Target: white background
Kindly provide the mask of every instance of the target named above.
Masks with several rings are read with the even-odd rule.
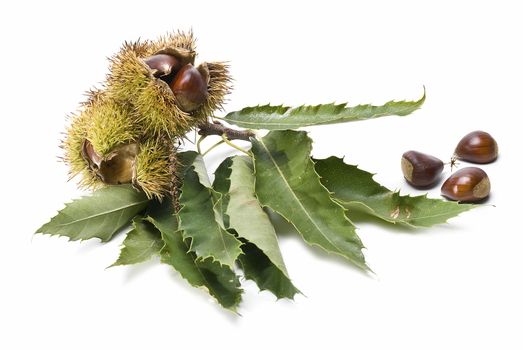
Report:
[[[521,200],[522,196],[521,138],[522,54],[520,50],[523,27],[517,1],[435,1],[430,4],[418,1],[304,2],[265,1],[255,4],[237,2],[153,1],[110,3],[106,1],[15,1],[0,4],[1,205],[2,228],[0,238],[0,348],[5,349],[139,349],[167,348],[250,349],[298,348],[411,349],[522,349],[523,316]],[[492,196],[485,207],[464,214],[442,226],[415,232],[368,223],[358,223],[367,259],[377,276],[370,278],[338,259],[306,246],[293,232],[281,235],[281,248],[292,279],[307,297],[297,296],[295,301],[278,301],[268,292],[259,293],[253,283],[247,282],[240,318],[214,304],[204,292],[190,287],[170,268],[155,261],[137,266],[104,269],[117,258],[122,234],[105,246],[96,241],[79,243],[32,233],[65,203],[81,194],[73,181],[67,183],[67,169],[57,158],[66,115],[76,109],[86,89],[105,78],[107,60],[125,39],[153,38],[170,30],[192,28],[198,38],[199,60],[230,60],[236,85],[226,109],[230,111],[260,103],[289,104],[340,102],[381,104],[391,99],[418,99],[425,84],[428,98],[421,110],[406,118],[390,117],[371,121],[310,129],[316,158],[335,154],[378,174],[375,178],[390,188],[401,188],[403,193],[420,194],[404,183],[399,167],[400,155],[411,148],[448,160],[460,137],[477,128],[490,132],[498,141],[501,154],[497,162],[483,167],[492,179]],[[207,159],[211,172],[229,151],[224,148]],[[429,195],[439,197],[438,187]]]

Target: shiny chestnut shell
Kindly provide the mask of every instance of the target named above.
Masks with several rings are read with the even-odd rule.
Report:
[[[144,62],[152,69],[154,77],[162,77],[167,76],[178,71],[181,67],[181,62],[175,57],[171,55],[165,54],[155,54],[157,55],[150,56],[144,59]]]
[[[475,167],[468,167],[459,170],[450,176],[443,184],[441,190],[442,195],[447,198],[455,201],[466,202],[477,202],[483,200],[489,195],[491,186],[488,176],[482,169]]]
[[[170,86],[176,98],[177,103],[181,110],[187,112],[191,112],[197,109],[205,102],[208,97],[208,82],[205,76],[196,68],[192,64],[188,64],[181,68],[174,78]]]
[[[455,157],[464,161],[481,164],[493,162],[498,157],[498,146],[496,141],[489,133],[482,131],[473,131],[462,138],[455,150]]]
[[[439,159],[433,156],[423,153],[411,150],[411,151],[406,152],[402,155],[401,166],[403,174],[408,183],[415,187],[428,187],[435,184],[438,180],[445,164]]]

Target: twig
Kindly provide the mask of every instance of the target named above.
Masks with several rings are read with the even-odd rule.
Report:
[[[202,154],[201,147],[201,142],[208,136],[204,135],[202,137],[201,135],[196,144],[198,153],[201,154]]]
[[[198,126],[199,130],[198,134],[204,136],[208,136],[213,135],[220,136],[224,135],[229,140],[240,140],[249,141],[251,137],[255,136],[253,132],[249,130],[237,130],[226,127],[218,121],[214,121],[213,123],[203,123]]]

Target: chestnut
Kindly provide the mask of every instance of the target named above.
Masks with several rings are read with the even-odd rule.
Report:
[[[455,157],[461,160],[480,164],[489,163],[495,160],[498,155],[498,146],[496,141],[489,133],[482,131],[473,131],[462,138],[455,150]]]
[[[455,201],[466,202],[474,202],[481,201],[489,195],[491,186],[490,185],[490,181],[486,173],[482,169],[475,167],[467,167],[460,170],[450,176],[442,185],[441,190],[442,195],[447,198]]]
[[[408,183],[415,187],[427,187],[436,183],[439,178],[445,164],[439,159],[433,156],[423,153],[411,150],[411,151],[406,152],[402,155],[401,166],[403,174]]]
[[[170,86],[176,98],[177,103],[181,110],[187,112],[191,112],[199,108],[206,100],[208,96],[208,77],[191,64],[188,64],[183,67],[180,70],[175,76]]]
[[[154,77],[162,77],[167,76],[174,72],[178,71],[181,67],[180,61],[175,57],[171,55],[165,54],[155,54],[157,55],[150,56],[144,59],[144,62],[152,69]]]

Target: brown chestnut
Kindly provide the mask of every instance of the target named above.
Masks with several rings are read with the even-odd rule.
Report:
[[[445,164],[439,159],[433,156],[412,150],[403,154],[401,161],[401,166],[404,176],[408,183],[415,187],[427,187],[436,183],[439,178]]]
[[[167,76],[174,72],[178,71],[181,67],[180,61],[175,57],[171,55],[165,54],[155,54],[157,55],[150,56],[144,59],[144,62],[152,69],[154,77],[160,77]]]
[[[481,164],[493,162],[498,157],[498,146],[496,141],[489,133],[482,131],[473,131],[462,138],[455,150],[455,157],[464,161]]]
[[[174,78],[170,86],[173,92],[176,97],[177,103],[181,110],[187,112],[191,112],[199,108],[206,100],[208,96],[208,92],[207,88],[208,84],[208,77],[190,63],[181,68]]]
[[[454,201],[467,202],[474,202],[481,201],[489,195],[490,191],[490,181],[486,173],[482,169],[475,167],[467,167],[460,170],[450,176],[443,184],[441,190],[442,195]]]

